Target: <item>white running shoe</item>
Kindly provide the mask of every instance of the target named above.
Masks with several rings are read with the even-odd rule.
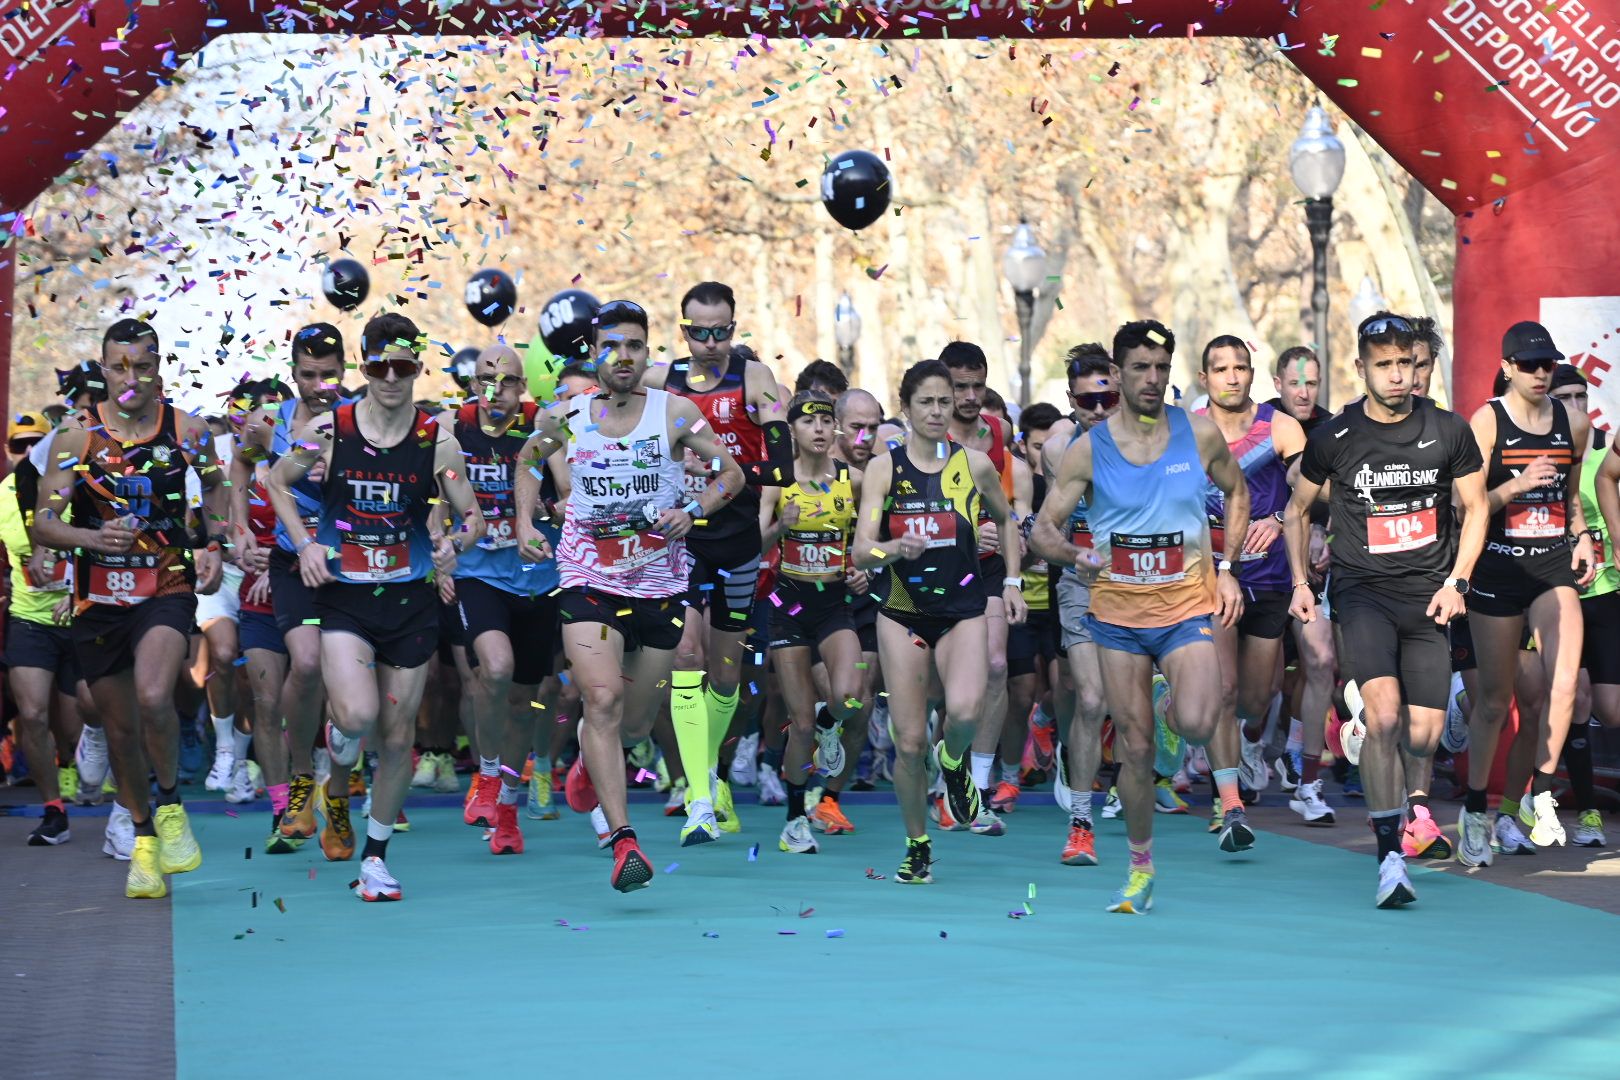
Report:
[[[1564,828],[1557,815],[1557,804],[1551,792],[1545,791],[1533,797],[1532,802],[1535,819],[1535,823],[1530,836],[1531,841],[1542,848],[1557,845],[1562,846],[1567,842]]]
[[[1290,809],[1301,815],[1307,825],[1328,826],[1335,824],[1334,812],[1322,797],[1322,781],[1319,779],[1308,783],[1299,784],[1289,802]]]
[[[232,748],[228,745],[217,749],[211,768],[205,779],[205,791],[227,792],[231,787],[235,764],[235,760]]]
[[[234,804],[241,804],[251,802],[256,798],[255,786],[246,760],[237,760],[234,765],[230,787],[226,794],[226,802]]]
[[[1575,846],[1590,847],[1603,847],[1606,843],[1606,837],[1603,828],[1601,813],[1595,809],[1582,812],[1579,816],[1575,835],[1572,842]]]
[[[687,821],[680,830],[680,843],[682,847],[697,845],[717,841],[719,836],[719,827],[713,805],[709,800],[696,799],[689,805]]]
[[[1446,750],[1454,754],[1466,751],[1469,744],[1468,711],[1468,701],[1461,674],[1454,672],[1445,725],[1442,731],[1441,744]]]
[[[596,835],[597,844],[599,849],[607,848],[611,840],[611,829],[603,811],[599,805],[590,811],[590,819]]]
[[[992,836],[1000,836],[1005,834],[1006,827],[1002,819],[988,804],[988,799],[980,802],[979,814],[969,825],[969,829],[973,834]]]
[[[317,789],[324,789],[330,778],[332,761],[331,752],[325,747],[317,747],[312,753],[313,773]]]
[[[437,755],[435,774],[432,786],[433,790],[440,793],[453,793],[460,790],[459,778],[456,773],[453,756],[446,752],[442,752]]]
[[[419,758],[411,778],[410,786],[417,788],[427,788],[432,787],[436,773],[436,755],[429,753],[422,753]]]
[[[786,802],[786,790],[776,770],[768,766],[758,769],[758,784],[759,788],[758,803],[762,806],[783,806]]]
[[[1389,909],[1412,903],[1417,899],[1408,876],[1404,856],[1398,851],[1390,851],[1379,864],[1379,881],[1375,906],[1381,909]]]
[[[1505,855],[1526,854],[1536,854],[1536,847],[1523,833],[1515,819],[1511,815],[1498,814],[1495,821],[1493,846],[1495,851]]]
[[[823,776],[832,777],[840,775],[845,767],[845,752],[842,745],[843,727],[842,723],[838,723],[832,728],[824,728],[818,725],[815,729],[816,748],[814,758],[816,768]]]
[[[779,848],[782,852],[804,854],[817,854],[819,849],[807,817],[802,815],[787,822],[779,838]]]
[[[1345,683],[1343,693],[1346,704],[1351,714],[1349,718],[1340,728],[1340,741],[1347,761],[1353,765],[1359,765],[1362,746],[1366,736],[1366,729],[1363,719],[1363,703],[1357,684],[1353,679]]]
[[[1458,860],[1467,866],[1488,866],[1494,861],[1491,840],[1492,831],[1487,813],[1472,813],[1464,809],[1459,819],[1459,843],[1457,851]]]
[[[1117,791],[1117,787],[1109,787],[1101,813],[1101,818],[1110,820],[1119,818],[1123,812],[1123,807]]]
[[[104,729],[86,724],[83,730],[75,754],[75,762],[78,769],[81,793],[87,792],[97,793],[109,776],[109,757]]]
[[[1262,741],[1250,741],[1247,736],[1240,733],[1241,751],[1239,770],[1239,781],[1242,786],[1256,792],[1264,792],[1269,785],[1270,777],[1269,768],[1265,761],[1265,747]]]
[[[104,834],[103,853],[120,861],[130,861],[135,847],[135,831],[132,818],[128,810],[120,804],[114,802]]]
[[[671,786],[664,808],[664,816],[676,816],[679,812],[684,812],[686,796],[689,789],[687,784],[684,780]]]
[[[759,768],[758,755],[760,736],[757,732],[739,738],[733,758],[730,771],[731,783],[740,786],[754,786],[758,780]]]
[[[1054,779],[1053,794],[1054,800],[1064,813],[1072,813],[1072,791],[1069,785],[1068,764],[1066,757],[1066,745],[1060,740],[1056,740],[1054,748]]]
[[[368,902],[387,901],[398,901],[402,899],[402,891],[400,885],[389,872],[383,860],[377,857],[362,858],[360,878],[355,888],[356,895],[361,899]]]

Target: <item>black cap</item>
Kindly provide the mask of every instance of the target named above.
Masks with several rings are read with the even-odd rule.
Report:
[[[1527,321],[1514,324],[1504,335],[1501,355],[1506,359],[1541,360],[1545,359],[1564,360],[1565,356],[1555,346],[1549,332],[1539,323]]]
[[[1588,386],[1588,381],[1582,372],[1572,364],[1566,363],[1559,363],[1553,370],[1549,389],[1554,390],[1570,385]]]

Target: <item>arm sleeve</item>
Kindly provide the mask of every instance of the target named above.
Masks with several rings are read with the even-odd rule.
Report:
[[[761,462],[742,462],[747,483],[752,487],[781,486],[790,482],[793,475],[793,443],[789,426],[785,421],[775,420],[763,424],[766,458]]]
[[[19,523],[28,520],[31,513],[37,506],[38,485],[41,474],[30,459],[26,458],[15,468],[15,501],[19,511]]]

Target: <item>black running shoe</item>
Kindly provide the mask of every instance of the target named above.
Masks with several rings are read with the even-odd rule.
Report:
[[[943,761],[944,744],[942,739],[936,746],[934,751],[945,783],[947,805],[953,819],[965,825],[978,819],[981,804],[980,793],[972,778],[969,765],[969,756],[965,753],[955,768],[948,768]]]
[[[46,807],[44,813],[44,817],[40,824],[28,835],[27,842],[28,846],[55,846],[68,842],[71,837],[68,818],[63,810],[53,807]]]
[[[1247,820],[1246,811],[1240,807],[1226,812],[1223,826],[1219,839],[1220,850],[1234,853],[1252,848],[1255,842],[1255,835]]]
[[[908,840],[907,852],[895,876],[897,882],[903,884],[931,884],[933,880],[931,874],[931,846],[929,842]]]

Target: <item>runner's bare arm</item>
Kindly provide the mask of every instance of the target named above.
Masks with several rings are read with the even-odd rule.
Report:
[[[1021,571],[1023,555],[1022,533],[1016,524],[1012,504],[1006,498],[1000,484],[1000,474],[987,455],[970,449],[966,451],[970,467],[984,504],[994,520],[998,533],[999,549],[1005,564],[1005,577],[1001,591],[1008,624],[1022,624],[1027,616],[1027,606],[1022,593]],[[1032,498],[1032,480],[1026,466],[1024,471],[1025,481],[1030,485]]]
[[[1611,547],[1620,535],[1620,455],[1615,451],[1619,444],[1611,443],[1600,464],[1594,488],[1608,543]]]
[[[466,474],[462,449],[451,428],[440,426],[435,449],[435,468],[440,489],[450,506],[449,522],[460,522],[459,527],[453,527],[449,533],[452,544],[458,553],[466,550],[475,544],[486,534],[486,524]]]
[[[74,468],[84,455],[90,434],[84,429],[70,426],[61,430],[53,442],[51,460],[41,477],[39,485],[39,506],[34,519],[34,542],[38,547],[70,552],[78,548],[107,551],[105,533],[117,523],[106,523],[100,530],[68,525],[62,518],[71,499],[76,479]],[[126,550],[134,535],[133,530],[122,528],[128,538],[118,550]]]
[[[1306,438],[1303,428],[1293,417],[1280,410],[1275,410],[1272,417],[1272,431],[1273,445],[1280,459],[1287,464],[1287,484],[1291,489],[1299,477],[1300,458],[1304,450]]]
[[[1226,526],[1225,537],[1227,550],[1221,554],[1223,558],[1235,566],[1242,552],[1250,520],[1250,495],[1246,480],[1224,437],[1217,426],[1205,417],[1190,414],[1200,451],[1204,471],[1224,496]]]
[[[536,518],[542,474],[548,459],[562,459],[565,455],[567,436],[563,419],[552,410],[543,410],[535,418],[535,429],[518,453],[514,463],[514,500],[516,521],[521,532]],[[561,493],[561,476],[553,469],[553,477],[559,479],[559,498],[566,502],[566,496]]]
[[[267,490],[271,505],[278,520],[292,541],[295,550],[300,552],[314,540],[301,518],[292,490],[293,485],[305,478],[316,465],[328,459],[334,439],[332,414],[326,413],[313,419],[290,438],[291,451],[280,458],[271,469]]]
[[[1311,531],[1310,512],[1321,486],[1301,476],[1296,480],[1284,512],[1284,527],[1285,547],[1293,583],[1290,612],[1305,622],[1313,621],[1315,596],[1310,587],[1310,537]]]
[[[1090,436],[1084,433],[1064,450],[1052,474],[1047,493],[1030,538],[1031,549],[1049,561],[1064,566],[1074,566],[1083,559],[1086,550],[1074,545],[1066,532],[1069,521],[1080,502],[1090,491],[1092,465]],[[1050,454],[1051,444],[1049,440],[1046,456]]]
[[[1464,515],[1459,537],[1457,554],[1451,577],[1467,579],[1471,578],[1477,560],[1484,548],[1489,522],[1488,502],[1485,484],[1485,470],[1482,468],[1466,476],[1454,478],[1454,490],[1459,497],[1463,507]]]
[[[759,520],[762,553],[768,553],[780,540],[792,523],[779,519],[777,513],[777,504],[780,498],[781,488],[770,486],[760,488],[760,503]],[[796,508],[796,502],[790,501],[789,507]]]
[[[240,564],[257,545],[250,524],[250,496],[256,466],[268,457],[269,441],[269,427],[264,409],[260,408],[253,411],[244,422],[230,466],[228,495],[232,540],[231,557]]]
[[[179,431],[183,447],[191,447],[185,453],[188,461],[197,473],[201,488],[204,532],[212,543],[219,543],[222,550],[229,541],[230,504],[226,470],[220,466],[217,441],[206,422],[181,413]]]
[[[914,558],[926,551],[926,542],[921,538],[908,534],[886,541],[879,542],[880,525],[892,477],[892,459],[887,455],[872,458],[868,465],[855,526],[853,563],[862,570],[874,571],[902,558]]]
[[[1075,426],[1075,422],[1068,418],[1062,418],[1049,430],[1041,456],[1041,470],[1049,486],[1055,482],[1058,469],[1066,451],[1074,442],[1068,438]]]

